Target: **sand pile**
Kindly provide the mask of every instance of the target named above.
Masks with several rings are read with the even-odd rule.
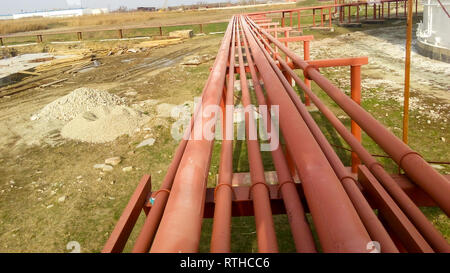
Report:
[[[99,106],[79,115],[64,126],[61,131],[61,136],[65,138],[94,143],[102,143],[111,141],[124,134],[133,134],[137,128],[149,121],[149,116],[126,106]]]
[[[78,88],[67,95],[60,98],[47,105],[39,112],[31,117],[32,120],[40,119],[49,120],[57,119],[65,121],[69,121],[73,119],[77,116],[87,111],[89,111],[100,106],[112,107],[113,106],[122,105],[125,103],[125,99],[119,97],[104,91],[87,88]]]
[[[30,118],[34,121],[33,126],[37,129],[48,128],[47,124],[56,124],[51,130],[52,139],[56,137],[61,143],[62,139],[70,139],[87,142],[98,143],[102,143],[112,141],[118,137],[125,134],[133,134],[136,130],[149,121],[149,117],[141,112],[125,105],[125,99],[119,97],[104,91],[87,88],[79,88],[68,94],[50,103],[43,108],[37,113]],[[47,131],[44,135],[48,135]]]

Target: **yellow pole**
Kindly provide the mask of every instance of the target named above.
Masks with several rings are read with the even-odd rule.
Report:
[[[408,142],[408,134],[409,112],[409,107],[410,85],[410,64],[411,50],[412,28],[412,16],[413,0],[408,0],[407,22],[406,45],[405,68],[405,75],[404,96],[404,100],[403,123],[403,142],[407,144]]]

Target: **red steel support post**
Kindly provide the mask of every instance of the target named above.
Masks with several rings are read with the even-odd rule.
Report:
[[[351,97],[359,106],[361,102],[361,66],[351,66]],[[351,123],[351,131],[354,137],[360,142],[362,141],[361,134],[361,129],[356,122],[352,118]],[[358,173],[358,166],[361,163],[359,158],[356,153],[352,150],[351,157],[351,168],[353,173]]]
[[[313,12],[312,15],[313,19],[312,17],[313,23],[313,27],[315,27],[315,10],[313,7],[312,12]]]
[[[320,11],[321,11],[320,15],[321,19],[321,27],[324,27],[324,17],[322,16],[324,16],[323,12],[323,8],[321,8]]]
[[[290,14],[290,27],[293,27],[293,12],[292,11],[288,14]]]
[[[329,13],[328,11],[329,19],[329,26],[331,29],[332,25],[332,19],[331,8],[329,8]]]
[[[308,41],[304,41],[304,60],[307,61],[310,59],[310,42]],[[304,92],[305,100],[305,105],[308,106],[310,105],[310,101],[309,96],[305,93]],[[309,79],[305,77],[304,80],[305,84],[309,87],[307,88],[311,88],[311,83]]]

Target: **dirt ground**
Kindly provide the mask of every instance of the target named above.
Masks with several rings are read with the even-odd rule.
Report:
[[[160,118],[152,102],[175,104],[181,104],[200,94],[214,58],[199,65],[186,66],[180,65],[186,57],[199,56],[215,56],[222,35],[212,35],[191,39],[179,44],[137,53],[128,53],[118,56],[107,56],[99,58],[101,65],[93,70],[83,73],[78,73],[71,79],[60,86],[28,90],[0,100],[0,252],[65,252],[67,242],[74,240],[80,242],[83,252],[100,251],[111,230],[142,175],[150,172],[156,189],[164,174],[177,143],[170,136],[171,120],[165,116]],[[50,137],[55,128],[61,128],[58,124],[39,126],[29,118],[50,102],[69,93],[79,87],[89,87],[106,91],[126,98],[129,104],[152,116],[151,120],[133,135],[120,137],[115,141],[104,144],[90,144]],[[92,167],[112,156],[122,156],[122,162],[111,172],[102,172]],[[136,149],[137,145],[150,135],[156,140],[154,145]],[[122,167],[133,166],[133,171],[124,173]],[[65,200],[57,202],[63,195]]]
[[[213,59],[198,65],[185,66],[180,64],[187,58],[206,55],[216,56],[222,35],[208,35],[193,38],[177,44],[141,52],[98,57],[101,65],[87,72],[74,74],[71,79],[59,85],[28,90],[0,100],[0,252],[68,252],[67,245],[70,241],[79,241],[82,252],[97,252],[101,250],[142,175],[148,173],[152,175],[153,190],[157,189],[164,176],[178,142],[170,136],[170,128],[174,120],[159,113],[156,104],[183,104],[199,95],[208,76]],[[315,58],[358,56],[369,55],[369,65],[363,66],[363,106],[397,135],[401,134],[400,102],[398,98],[402,91],[402,53],[404,25],[385,30],[359,31],[314,41],[311,46],[311,54]],[[30,118],[44,106],[80,87],[88,87],[105,90],[127,99],[129,105],[137,108],[153,118],[132,135],[124,135],[114,141],[102,144],[90,144],[53,137],[61,124],[54,124],[50,127],[38,126]],[[448,160],[450,135],[447,121],[449,110],[450,65],[419,56],[414,54],[412,70],[412,100],[411,145],[430,160]],[[233,219],[233,229],[250,238],[241,242],[244,246],[237,251],[254,251],[255,245],[254,224]],[[349,89],[349,68],[323,69],[322,72],[345,90]],[[448,239],[450,227],[448,219],[441,211],[432,210],[427,214]],[[95,164],[104,163],[105,158],[120,156],[122,161],[109,173],[92,168]],[[143,140],[151,136],[156,140],[153,146],[135,147]],[[277,228],[288,229],[286,219],[276,218]],[[364,142],[374,153],[378,151],[364,135]],[[439,172],[448,173],[448,167],[439,165]],[[132,172],[123,172],[122,167],[133,166]],[[279,248],[285,251],[292,251],[292,246]],[[287,230],[284,234],[288,242],[290,236]],[[211,168],[212,176],[217,170],[216,166]],[[133,231],[130,242],[138,235]],[[210,228],[210,223],[205,221],[205,229]],[[334,107],[337,115],[345,115]],[[143,223],[141,218],[135,230]],[[127,244],[125,251],[129,251],[131,246]],[[207,244],[200,249],[207,251]]]

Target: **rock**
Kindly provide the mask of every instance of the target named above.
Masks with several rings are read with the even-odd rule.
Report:
[[[131,166],[127,166],[129,167],[125,167],[121,170],[124,172],[128,172],[132,171],[133,167]]]
[[[111,157],[113,158],[109,158],[105,160],[105,164],[108,164],[114,166],[118,165],[121,161],[121,158],[119,157]]]
[[[434,169],[441,170],[446,168],[438,164],[430,164],[430,167],[431,165]]]
[[[197,56],[192,56],[194,57],[190,57],[185,60],[182,64],[183,65],[198,65],[202,63],[201,59]]]
[[[105,164],[103,168],[102,167],[102,171],[107,172],[113,171],[113,167],[109,165]]]
[[[439,138],[441,139],[441,141],[445,142],[447,140],[443,137]]]
[[[130,155],[134,155],[135,153],[135,151],[133,150],[130,151],[126,154]]]
[[[66,198],[66,196],[62,196],[58,198],[58,202],[64,202]]]
[[[140,143],[136,148],[138,148],[146,146],[152,146],[154,144],[155,140],[154,138],[149,138],[145,140]]]
[[[46,208],[48,209],[53,207],[54,205],[52,203],[50,206],[49,204]]]
[[[179,31],[174,31],[169,33],[169,37],[186,38],[191,38],[195,35],[194,34],[193,30],[177,30]]]
[[[95,164],[94,167],[94,169],[104,169],[102,168],[106,165],[104,164]]]
[[[79,180],[82,179],[82,176],[80,175],[81,176],[78,176],[75,178]]]

